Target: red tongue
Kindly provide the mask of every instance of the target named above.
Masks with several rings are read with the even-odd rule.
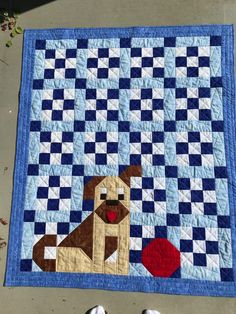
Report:
[[[107,211],[106,215],[109,222],[114,222],[116,220],[117,216],[117,212],[113,211]]]

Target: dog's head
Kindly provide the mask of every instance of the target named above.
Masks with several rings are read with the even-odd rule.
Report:
[[[135,176],[141,176],[141,166],[128,166],[121,174],[120,176],[95,176],[85,185],[84,190],[84,200],[94,200],[94,211],[105,223],[116,224],[120,222],[129,214],[130,206],[130,177]]]

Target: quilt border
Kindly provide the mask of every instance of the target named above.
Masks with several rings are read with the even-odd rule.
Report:
[[[236,282],[223,282],[169,278],[171,279],[94,274],[19,272],[21,242],[23,225],[23,208],[27,174],[27,163],[29,140],[28,136],[30,120],[31,92],[31,85],[34,65],[32,55],[34,48],[35,39],[98,38],[106,38],[127,36],[131,37],[172,36],[222,35],[222,73],[224,90],[223,99],[225,130],[225,141],[227,165],[229,182],[229,197],[231,212],[231,224],[233,247],[233,260],[234,278],[236,278],[236,185],[232,182],[236,176],[235,154],[236,148],[235,123],[236,123],[235,110],[234,63],[233,25],[206,25],[198,26],[191,26],[142,27],[120,28],[104,28],[68,29],[25,30],[24,35],[24,40],[22,73],[18,119],[14,180],[10,226],[7,262],[7,267],[4,286],[31,286],[83,288],[140,292],[154,292],[170,294],[200,295],[209,296],[226,296],[231,297],[236,296]]]

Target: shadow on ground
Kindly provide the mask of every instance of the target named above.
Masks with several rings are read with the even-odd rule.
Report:
[[[0,5],[0,7],[8,10],[9,11],[16,11],[20,13],[22,13],[31,10],[35,8],[46,4],[52,2],[56,0],[20,0],[22,1],[16,0],[1,0]]]

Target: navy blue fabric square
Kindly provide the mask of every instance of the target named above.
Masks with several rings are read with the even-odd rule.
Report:
[[[63,153],[61,157],[61,164],[67,165],[71,165],[73,162],[73,154],[67,153]]]
[[[44,84],[44,80],[42,79],[34,79],[33,82],[33,89],[43,89]]]
[[[74,121],[74,132],[84,132],[85,130],[85,121]]]
[[[24,222],[34,222],[35,218],[35,210],[25,210],[24,213]]]
[[[55,68],[65,68],[65,59],[55,59]]]
[[[208,57],[199,57],[199,67],[209,67],[210,65],[210,58]]]
[[[176,37],[165,37],[164,40],[164,46],[167,47],[175,47],[176,45]]]
[[[189,165],[192,166],[200,166],[202,165],[202,161],[201,156],[200,154],[190,154],[189,157]]]
[[[142,204],[142,211],[146,213],[154,213],[154,202],[150,201],[143,201]]]
[[[45,69],[44,72],[44,79],[53,79],[54,77],[54,70],[52,69]]]
[[[214,167],[215,177],[216,178],[225,178],[229,177],[227,175],[227,169],[226,167],[222,167],[218,166],[219,167]]]
[[[176,88],[175,92],[176,96],[176,98],[187,98],[187,88]]]
[[[57,233],[60,234],[69,234],[69,223],[58,223],[57,226]]]
[[[20,271],[25,272],[31,272],[32,270],[32,259],[22,259],[20,262]]]
[[[107,140],[107,133],[105,132],[96,132],[95,139],[96,142],[106,142]]]
[[[61,153],[62,149],[62,144],[60,143],[51,143],[51,147],[50,152],[53,153]]]
[[[130,89],[130,79],[126,78],[120,78],[119,81],[119,89]]]
[[[141,57],[142,56],[142,52],[141,48],[131,48],[131,57]]]
[[[76,79],[75,82],[75,88],[78,89],[86,89],[86,79]]]
[[[141,165],[141,155],[139,155],[131,154],[130,157],[130,164],[133,165]]]
[[[78,39],[77,42],[77,48],[81,49],[85,49],[88,48],[88,39]]]
[[[191,142],[200,142],[200,132],[188,132],[188,141]]]
[[[205,179],[202,179],[203,186],[203,190],[215,190],[215,179],[207,178],[203,178]]]
[[[97,77],[100,78],[108,78],[108,68],[98,68]]]
[[[193,250],[193,241],[191,240],[180,240],[180,251],[183,252],[192,252]]]
[[[141,68],[133,67],[131,69],[131,78],[141,78],[142,74],[141,76],[142,72]]]
[[[109,56],[109,49],[107,48],[99,48],[98,51],[98,58],[108,58]]]
[[[130,250],[130,254],[129,259],[130,263],[141,263],[142,261],[141,251],[134,250]]]
[[[177,178],[178,176],[178,170],[177,166],[165,166],[165,176],[168,178]]]
[[[213,46],[221,46],[221,36],[211,36],[210,39],[210,45]]]
[[[212,88],[222,87],[223,85],[222,81],[222,77],[211,77],[210,82],[211,89]]]
[[[153,77],[158,78],[164,78],[164,68],[153,68]]]
[[[199,120],[202,121],[210,121],[211,119],[211,110],[207,109],[200,109],[199,112]]]
[[[193,262],[195,266],[206,266],[207,264],[206,259],[206,255],[201,253],[194,253],[193,256]]]
[[[190,77],[198,77],[199,73],[198,67],[187,67],[187,76]]]
[[[107,156],[108,155],[104,154],[98,153],[100,154],[96,154],[95,157],[95,163],[99,165],[103,165],[107,164]]]
[[[66,58],[76,58],[77,54],[77,50],[75,49],[66,49]]]
[[[153,143],[163,143],[164,141],[164,132],[154,132],[153,131],[152,136]]]
[[[180,218],[179,214],[171,214],[167,213],[167,226],[180,226]]]
[[[133,143],[140,143],[141,141],[141,133],[139,132],[130,132],[130,142]]]
[[[59,210],[59,199],[49,199],[48,202],[47,206],[47,210],[53,210],[51,211]]]
[[[46,187],[38,187],[37,194],[37,198],[43,199],[47,199],[48,197],[48,188]]]
[[[78,223],[81,222],[82,218],[82,211],[70,211],[70,222],[74,223]]]
[[[60,199],[70,199],[71,197],[71,188],[69,187],[61,187],[60,190]]]
[[[46,49],[46,40],[36,40],[35,48],[39,50],[42,50]]]
[[[141,143],[141,154],[152,154],[152,143]]]
[[[66,69],[65,72],[65,78],[76,78],[76,69]]]
[[[167,132],[175,132],[176,130],[176,121],[164,121],[164,131]]]
[[[224,130],[224,122],[222,121],[213,121],[211,122],[212,128],[212,132],[223,132]]]
[[[205,240],[205,228],[199,227],[193,227],[193,240]]]
[[[153,189],[154,187],[154,183],[153,178],[147,177],[143,177],[142,180],[142,188],[145,189]]]
[[[142,189],[134,188],[132,188],[131,191],[130,195],[131,200],[142,200]]]
[[[130,48],[131,46],[131,38],[121,38],[120,41],[120,48]]]
[[[153,165],[156,166],[160,166],[165,165],[165,162],[164,155],[159,155],[155,154],[154,156],[153,154]]]
[[[179,178],[178,181],[178,189],[181,190],[190,190],[190,179],[188,178]]]
[[[154,46],[153,51],[153,56],[154,58],[159,57],[164,57],[164,47],[157,47],[155,48]]]
[[[154,201],[158,201],[162,202],[166,201],[166,191],[164,190],[154,190]]]
[[[118,143],[113,142],[109,142],[108,144],[107,142],[107,151],[108,155],[110,153],[117,153],[118,151]]]
[[[46,49],[45,54],[45,59],[55,59],[55,49]]]
[[[203,191],[199,190],[192,190],[191,193],[191,201],[194,202],[203,202]]]
[[[62,142],[73,142],[73,132],[62,132]]]
[[[221,281],[234,281],[234,276],[233,269],[231,268],[220,268]]]
[[[109,68],[119,68],[120,60],[118,57],[113,57],[109,58]]]
[[[143,57],[142,60],[142,67],[153,67],[153,58],[151,57]]]
[[[87,68],[98,68],[98,58],[88,58],[87,61]]]
[[[217,208],[216,203],[204,203],[204,214],[207,215],[217,215]]]
[[[218,242],[216,241],[206,241],[206,254],[217,254],[219,253]]]
[[[165,226],[155,226],[155,238],[167,238],[167,227]]]
[[[176,153],[179,154],[188,154],[188,143],[178,143],[177,141],[176,146]]]
[[[176,109],[176,120],[178,121],[183,120],[187,120],[187,110],[183,109],[185,110],[178,109],[177,111]]]
[[[63,119],[63,111],[61,110],[53,110],[52,115],[52,120],[57,121],[62,121]]]
[[[84,176],[84,165],[73,165],[72,170],[72,176]]]
[[[48,153],[40,153],[39,156],[39,164],[50,164],[50,154]]]
[[[192,214],[192,210],[191,203],[189,202],[179,202],[179,213],[182,214]]]
[[[41,121],[31,121],[30,126],[30,131],[33,132],[37,132],[41,131]]]
[[[130,225],[130,237],[133,237],[142,238],[142,226],[140,225]]]
[[[198,47],[193,47],[195,46],[191,47],[187,47],[187,56],[190,57],[194,56],[198,56]]]
[[[164,88],[175,88],[176,86],[176,79],[174,78],[164,78]]]
[[[53,99],[57,100],[61,99],[62,101],[64,98],[64,90],[62,89],[54,89],[53,92]]]
[[[39,234],[45,234],[46,228],[46,224],[43,222],[35,222],[34,228],[34,232],[36,235]]]
[[[187,58],[185,57],[176,57],[176,67],[186,67],[187,65]]]
[[[93,211],[94,207],[94,200],[83,200],[82,206],[82,210],[85,211]]]
[[[50,176],[49,179],[49,187],[60,187],[60,176]]]
[[[129,132],[130,130],[130,122],[126,121],[118,121],[118,131],[121,132]]]
[[[217,217],[218,227],[221,228],[230,228],[230,217],[228,216],[218,215]]]
[[[29,164],[28,167],[28,175],[32,176],[36,176],[34,175],[38,176],[39,172],[39,165],[33,164]]]

